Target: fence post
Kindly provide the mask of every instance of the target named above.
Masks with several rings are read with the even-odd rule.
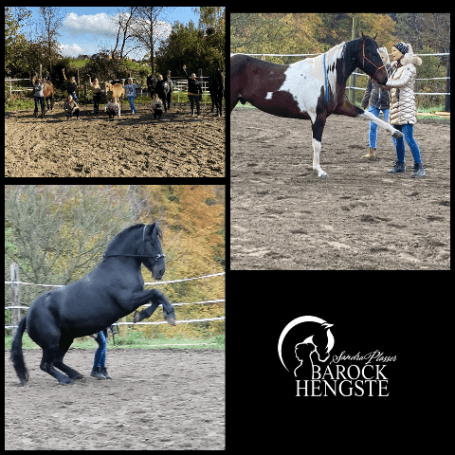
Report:
[[[126,324],[125,324],[121,326],[120,329],[121,336],[126,340],[127,332],[127,328]],[[126,317],[125,317],[121,319],[121,322],[126,322]]]
[[[200,67],[198,70],[198,76],[199,82],[201,86],[201,87],[203,91],[203,83],[202,74],[202,70]],[[201,94],[199,98],[202,102],[202,98],[203,94]]]
[[[19,293],[19,269],[18,264],[12,263],[10,267],[11,277],[11,296],[12,306],[20,306]],[[17,326],[20,321],[20,308],[12,308],[12,325]],[[12,327],[12,334],[14,338],[18,327]]]

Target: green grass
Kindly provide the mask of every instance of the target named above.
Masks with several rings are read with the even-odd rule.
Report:
[[[164,349],[168,348],[175,349],[212,349],[225,350],[225,335],[220,335],[199,339],[190,339],[181,337],[171,338],[164,338],[163,336],[153,339],[144,338],[140,332],[129,330],[126,339],[122,338],[119,334],[115,334],[115,347],[113,342],[111,333],[109,331],[108,344],[108,349],[123,349],[128,348],[141,349]],[[91,337],[84,337],[82,338],[76,338],[70,348],[81,349],[97,349],[99,344]],[[24,333],[22,345],[24,349],[41,349],[29,337],[27,333]],[[9,350],[11,347],[12,339],[12,335],[5,335],[5,349]]]

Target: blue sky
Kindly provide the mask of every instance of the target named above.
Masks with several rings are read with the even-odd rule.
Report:
[[[66,16],[63,22],[63,25],[59,31],[61,35],[58,42],[61,46],[61,55],[66,56],[76,57],[80,54],[84,54],[91,55],[98,52],[102,48],[113,48],[115,44],[116,32],[116,28],[109,23],[108,16],[114,16],[119,12],[117,7],[110,8],[102,7],[69,7],[61,7],[62,13]],[[175,7],[163,11],[159,18],[163,21],[161,29],[162,36],[167,37],[170,32],[172,24],[176,21],[187,25],[191,19],[198,26],[199,14],[193,12],[191,7]],[[143,57],[146,51],[134,51],[128,54],[129,57],[139,59]],[[34,19],[40,17],[39,8],[35,7],[30,7]],[[21,32],[27,36],[29,29],[25,29]]]

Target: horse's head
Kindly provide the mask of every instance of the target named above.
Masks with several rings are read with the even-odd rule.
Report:
[[[357,55],[358,67],[360,68],[379,84],[384,85],[387,81],[388,77],[384,62],[382,60],[378,50],[378,46],[375,40],[376,36],[372,38],[361,33],[361,37],[359,40],[359,47],[357,51]]]
[[[160,280],[165,272],[165,263],[164,258],[165,256],[162,251],[160,239],[162,239],[162,233],[157,222],[152,224],[144,226],[143,237],[145,252],[142,254],[147,255],[142,258],[143,263],[150,271],[154,279]]]
[[[311,337],[310,336],[311,340],[309,340],[313,345],[321,362],[325,362],[328,360],[330,352],[334,345],[334,339],[333,335],[330,330],[333,324],[325,323],[321,324],[321,328]],[[306,342],[307,340],[303,341]]]

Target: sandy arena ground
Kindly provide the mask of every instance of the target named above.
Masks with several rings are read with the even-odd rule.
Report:
[[[390,134],[378,128],[378,160],[370,162],[361,159],[368,149],[368,121],[333,115],[327,119],[322,142],[321,167],[329,175],[328,179],[318,179],[312,168],[311,122],[272,116],[257,110],[234,110],[231,116],[231,269],[450,269],[450,124],[426,123],[418,122],[413,132],[421,150],[423,163],[428,176],[424,179],[410,178],[413,168],[412,154],[406,144],[407,174],[393,175],[386,172],[397,158]]]
[[[225,139],[225,116],[219,118],[210,112],[211,106],[201,106],[201,119],[191,118],[190,105],[172,105],[169,114],[164,114],[161,120],[154,120],[148,105],[136,105],[138,114],[131,116],[129,106],[123,104],[122,117],[109,121],[104,112],[92,116],[93,105],[81,106],[80,120],[73,119],[68,122],[60,104],[42,118],[34,119],[32,111],[21,111],[5,114],[5,177],[196,177],[225,177]]]
[[[19,387],[19,382],[9,357],[9,351],[5,351],[5,450],[176,450],[225,450],[225,352],[217,350],[191,350],[161,349],[157,350],[123,349],[108,350],[106,365],[112,380],[98,380],[90,376],[95,350],[71,349],[65,357],[66,363],[84,375],[85,381],[77,381],[72,385],[60,385],[54,378],[40,370],[41,349],[23,351],[30,378],[29,383],[24,387]]]

